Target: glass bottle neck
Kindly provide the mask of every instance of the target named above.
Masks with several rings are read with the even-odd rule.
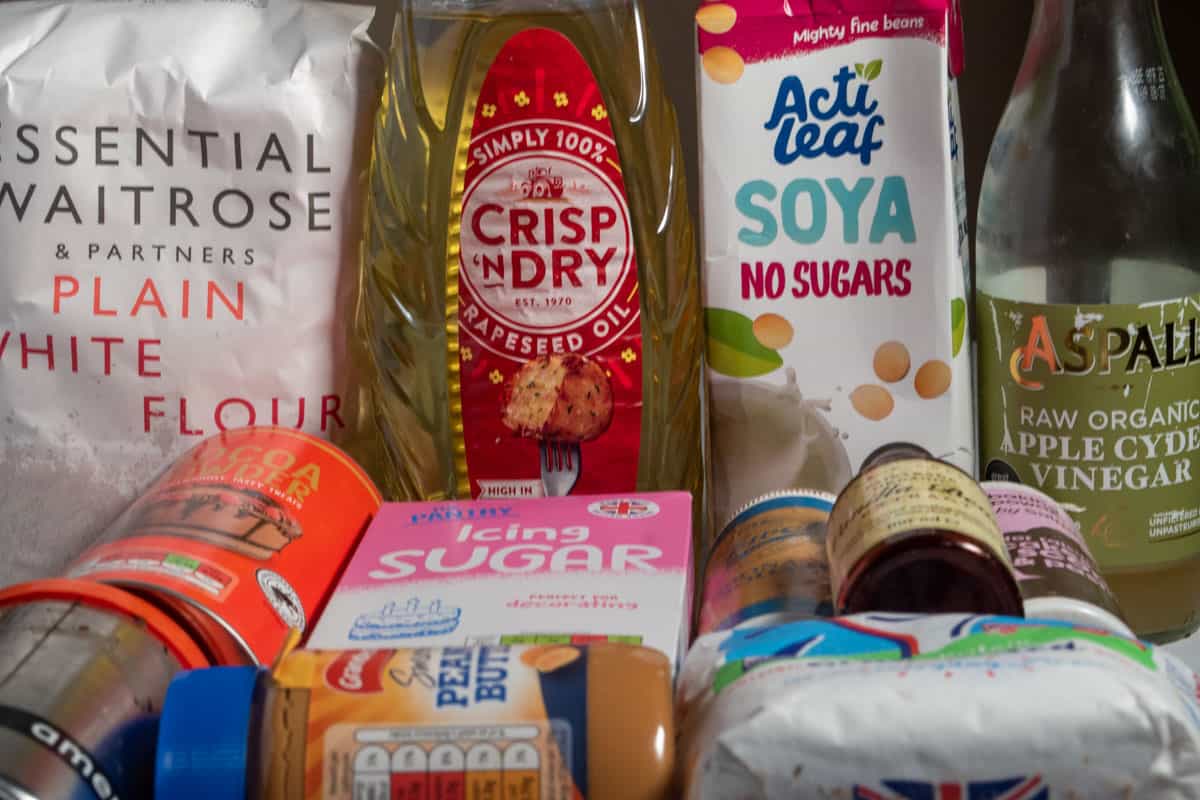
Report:
[[[1031,46],[1040,43],[1043,50],[1055,53],[1065,61],[1074,60],[1115,64],[1123,68],[1137,66],[1136,61],[1164,60],[1166,47],[1157,0],[1037,0],[1031,33]]]
[[[1157,107],[1148,112],[1150,116],[1177,115],[1186,105],[1171,63],[1157,0],[1037,0],[1030,36],[1016,86],[1018,90],[1037,84],[1074,105],[1089,105],[1091,100],[1107,96],[1124,108],[1116,110],[1117,116],[1135,114],[1148,103]]]

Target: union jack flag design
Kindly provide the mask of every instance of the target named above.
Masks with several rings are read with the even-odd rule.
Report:
[[[879,788],[862,785],[854,786],[853,800],[1050,800],[1049,788],[1040,775],[991,781],[976,781],[965,783],[939,783],[916,781],[888,780],[882,781]]]
[[[640,519],[657,515],[660,509],[655,502],[633,498],[620,498],[591,503],[588,507],[588,511],[594,515],[614,519]]]

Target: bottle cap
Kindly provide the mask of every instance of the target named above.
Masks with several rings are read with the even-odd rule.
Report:
[[[1075,598],[1061,597],[1041,597],[1024,600],[1026,618],[1036,620],[1065,621],[1077,626],[1100,629],[1116,635],[1132,639],[1138,638],[1124,621],[1110,612],[1096,605]]]
[[[885,444],[875,449],[864,459],[860,468],[860,474],[871,468],[895,461],[914,459],[922,460],[935,458],[931,452],[923,447],[910,442],[899,441]]]
[[[247,796],[248,746],[254,708],[254,692],[261,671],[253,667],[219,667],[182,673],[175,677],[168,689],[159,725],[158,746],[155,780],[155,796],[175,800],[210,800],[214,798],[243,798]]]
[[[718,538],[734,525],[742,521],[743,516],[748,516],[781,506],[800,505],[830,512],[836,500],[836,495],[825,491],[804,489],[782,489],[762,494],[741,505],[722,526]]]

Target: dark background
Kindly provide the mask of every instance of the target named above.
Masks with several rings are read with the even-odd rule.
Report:
[[[966,35],[966,71],[960,80],[960,97],[962,105],[971,208],[970,219],[973,230],[978,189],[991,140],[1020,63],[1035,0],[962,0]],[[681,131],[689,168],[689,187],[694,211],[697,207],[695,96],[694,71],[695,47],[692,16],[698,3],[694,0],[643,0],[657,46],[667,88],[679,112]],[[1196,0],[1158,0],[1173,58],[1194,114],[1200,114],[1200,2]]]

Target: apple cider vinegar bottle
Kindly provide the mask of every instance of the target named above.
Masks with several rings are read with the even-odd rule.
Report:
[[[978,228],[978,316],[982,467],[986,479],[1023,482],[1048,494],[1074,517],[1136,633],[1155,642],[1170,641],[1200,627],[1200,340],[1200,231],[1194,216],[1200,201],[1200,136],[1171,63],[1156,0],[1039,0],[1024,62],[992,147],[981,195]]]

